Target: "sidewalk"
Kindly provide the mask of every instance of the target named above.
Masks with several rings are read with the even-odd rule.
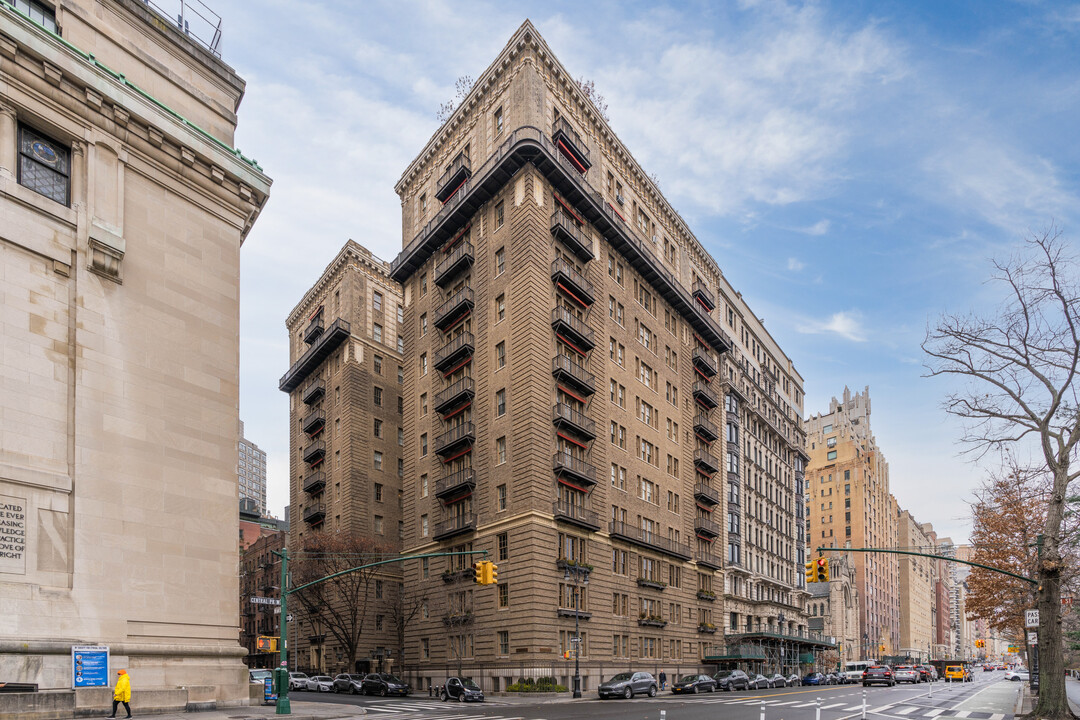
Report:
[[[277,717],[288,718],[292,720],[334,720],[360,717],[366,715],[366,711],[361,707],[355,705],[320,702],[310,702],[291,700],[291,715],[276,716],[276,704],[262,704],[193,713],[184,713],[150,714],[141,716],[136,712],[133,720],[145,719],[162,720],[249,720],[265,720]]]
[[[1065,687],[1067,699],[1071,710],[1074,715],[1080,716],[1080,681],[1070,678],[1066,678]],[[1023,682],[1023,687],[1019,695],[1014,712],[1015,715],[1025,715],[1032,712],[1034,705],[1034,699],[1030,694],[1030,690],[1028,684]]]

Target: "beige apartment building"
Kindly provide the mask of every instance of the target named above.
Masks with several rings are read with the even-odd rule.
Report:
[[[18,1],[0,4],[0,337],[0,503],[5,521],[0,530],[0,679],[57,692],[0,697],[0,715],[12,712],[75,714],[109,706],[109,688],[79,687],[85,679],[73,669],[72,645],[109,646],[111,673],[127,668],[137,689],[135,711],[248,704],[248,681],[237,633],[237,504],[240,246],[267,199],[271,181],[256,164],[231,146],[245,82],[209,47],[136,0]]]
[[[405,581],[427,599],[423,615],[410,627],[405,666],[420,688],[461,671],[491,691],[524,677],[553,676],[569,686],[577,653],[586,693],[606,676],[629,667],[674,673],[730,663],[793,671],[830,644],[808,634],[802,571],[802,379],[789,359],[528,21],[473,85],[471,92],[406,169],[396,187],[403,207],[403,248],[389,274],[403,285],[405,354],[404,550],[409,553],[482,552],[499,566],[497,586],[474,586],[468,555],[406,563]]]
[[[896,548],[898,539],[896,499],[890,494],[888,465],[871,431],[869,389],[853,394],[845,387],[842,402],[832,397],[829,413],[810,416],[807,422],[807,437],[810,459],[806,472],[806,498],[809,523],[809,551],[812,555],[817,547],[867,547]],[[859,660],[899,654],[900,645],[899,564],[895,555],[853,553],[861,605]]]
[[[932,659],[934,636],[935,596],[935,560],[916,556],[899,555],[900,646],[898,654],[924,660]],[[899,546],[904,549],[929,554],[936,553],[935,538],[929,525],[918,523],[908,510],[903,510],[899,512],[898,525]]]
[[[289,548],[294,564],[304,562],[304,552],[316,538],[327,534],[372,540],[385,552],[400,552],[402,539],[403,413],[402,325],[404,310],[399,285],[388,277],[389,265],[350,239],[292,311],[286,321],[289,337],[291,365],[278,387],[289,394],[290,420],[290,461]],[[367,672],[392,668],[399,653],[390,604],[402,579],[401,566],[389,565],[365,579],[360,656],[350,666],[345,650],[327,617],[306,613],[299,599],[291,607],[298,626],[289,631],[298,643],[298,668],[316,673]]]

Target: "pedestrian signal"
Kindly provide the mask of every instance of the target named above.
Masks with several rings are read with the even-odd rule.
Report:
[[[277,644],[279,637],[262,636],[258,636],[256,642],[256,650],[259,652],[273,653],[278,651]]]

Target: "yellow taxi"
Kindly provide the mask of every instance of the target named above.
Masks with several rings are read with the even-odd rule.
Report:
[[[958,665],[951,666],[947,666],[945,670],[945,682],[967,682],[972,680],[970,673],[964,666]]]

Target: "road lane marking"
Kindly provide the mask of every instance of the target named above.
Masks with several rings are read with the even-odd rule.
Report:
[[[841,707],[847,704],[846,702],[841,702],[843,703],[839,703],[831,704],[826,706],[822,706],[823,710]]]

